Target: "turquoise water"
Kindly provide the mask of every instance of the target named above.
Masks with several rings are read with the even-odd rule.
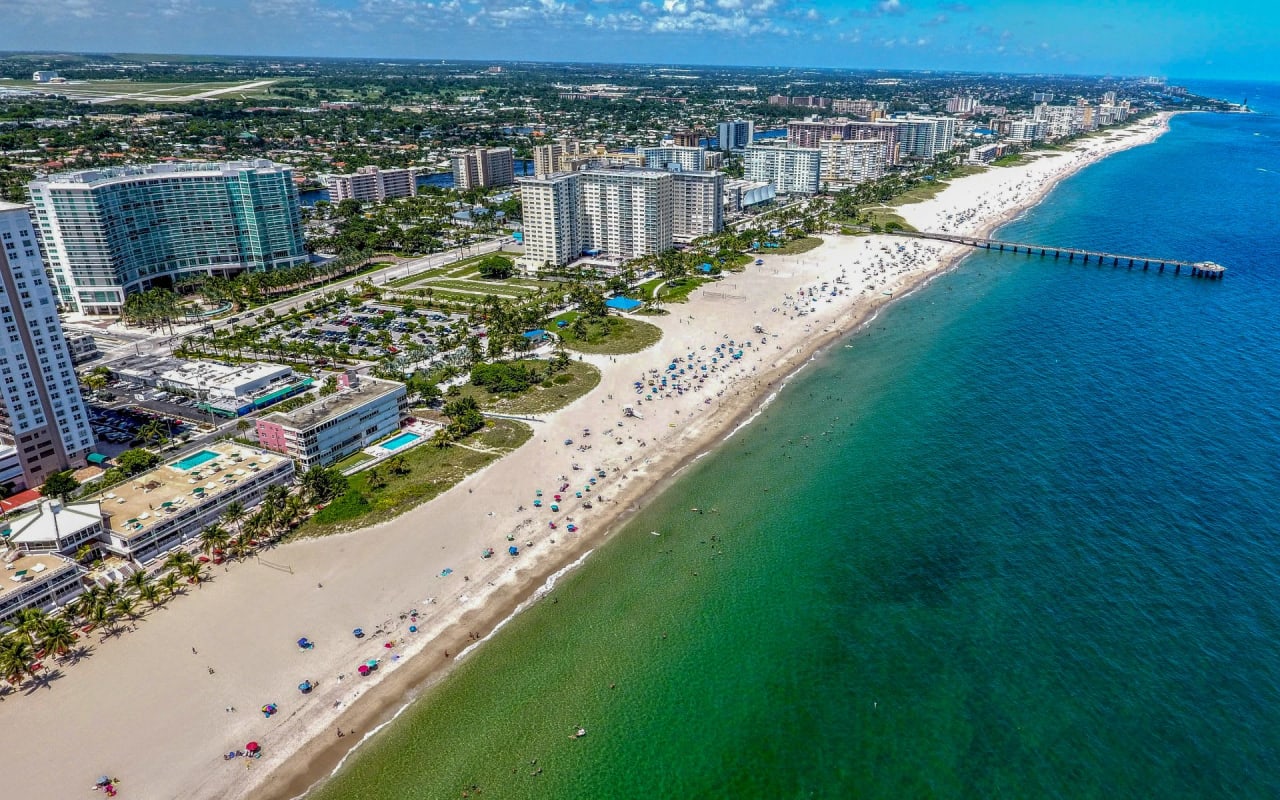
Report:
[[[1280,178],[1280,123],[1269,117],[1186,116],[1157,144],[1118,155],[1064,182],[1047,202],[1001,232],[1011,238],[1223,263],[1231,270],[1221,283],[1015,256],[978,254],[810,365],[759,419],[693,468],[541,603],[521,616],[349,763],[320,798],[453,797],[472,785],[502,798],[1045,798],[1268,798],[1280,796],[1275,750],[1280,744],[1279,412],[1280,248],[1275,236],[1274,200]]]
[[[422,438],[419,434],[406,432],[384,442],[379,446],[386,450],[393,451],[402,448]]]
[[[218,457],[218,453],[208,450],[201,450],[175,462],[172,466],[180,470],[189,470],[215,459]]]

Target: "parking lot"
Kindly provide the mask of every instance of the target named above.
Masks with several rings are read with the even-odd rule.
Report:
[[[428,368],[456,361],[464,349],[462,344],[469,335],[484,335],[481,329],[468,326],[465,316],[422,309],[407,311],[405,307],[382,303],[357,301],[341,304],[301,323],[282,322],[269,325],[259,331],[259,341],[272,341],[276,336],[286,343],[324,353],[337,348],[343,355],[369,361],[391,360],[403,368]]]
[[[115,406],[104,406],[90,402],[88,406],[91,425],[105,454],[113,455],[145,442],[139,432],[152,421],[159,421],[164,435],[171,439],[194,431],[194,426],[187,420],[134,404]]]

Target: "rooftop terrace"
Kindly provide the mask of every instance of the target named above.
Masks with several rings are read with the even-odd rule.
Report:
[[[229,442],[218,442],[207,446],[181,460],[159,466],[92,498],[101,503],[102,511],[107,518],[106,527],[127,540],[142,534],[159,521],[180,511],[212,501],[256,473],[276,467],[287,460],[282,456]],[[192,463],[198,460],[202,462],[185,470],[175,465],[185,462]],[[202,460],[195,457],[201,453],[212,453],[212,457]]]
[[[57,554],[46,553],[40,554],[19,556],[15,560],[7,562],[5,568],[0,573],[0,598],[4,598],[7,594],[23,589],[33,581],[67,570],[74,570],[74,565],[67,559]]]
[[[274,423],[297,430],[307,430],[371,401],[404,389],[403,384],[361,376],[356,387],[342,388],[336,393],[322,398],[312,403],[289,412],[278,412],[262,417],[263,421]]]

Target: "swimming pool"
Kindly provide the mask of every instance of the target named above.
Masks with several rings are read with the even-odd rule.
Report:
[[[216,452],[208,450],[203,450],[192,454],[172,464],[174,468],[185,471],[193,469],[218,457]]]
[[[422,438],[419,434],[408,432],[399,435],[381,444],[380,447],[386,450],[393,451],[400,449]]]

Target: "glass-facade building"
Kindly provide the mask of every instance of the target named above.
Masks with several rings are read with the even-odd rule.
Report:
[[[125,296],[157,286],[170,286],[183,275],[206,274],[226,277],[245,271],[263,271],[307,263],[298,199],[291,167],[264,160],[217,163],[171,163],[91,170],[52,175],[32,182],[28,186],[46,260],[60,304],[87,314],[119,314]]]

